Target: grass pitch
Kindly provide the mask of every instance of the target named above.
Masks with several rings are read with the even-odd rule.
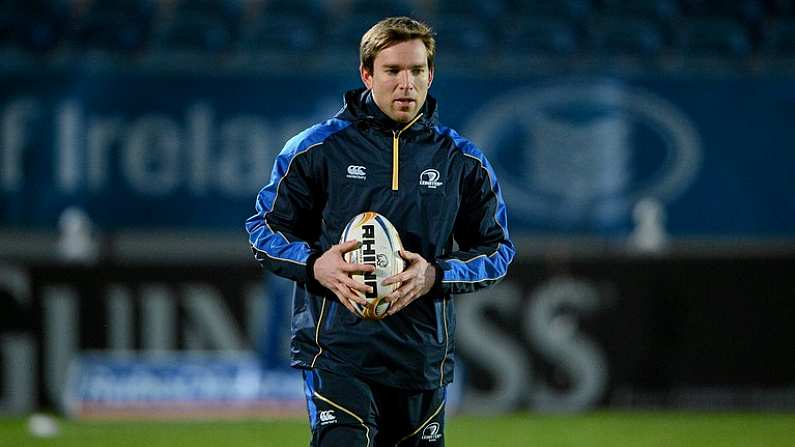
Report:
[[[503,446],[588,447],[666,447],[670,446],[749,447],[789,447],[795,445],[795,413],[706,413],[684,412],[596,412],[576,415],[542,415],[526,413],[495,417],[454,416],[448,420],[445,436],[447,447]],[[154,447],[280,447],[308,445],[308,423],[304,420],[217,422],[83,422],[59,420],[59,434],[51,438],[36,438],[29,433],[26,419],[0,419],[0,447],[52,446],[65,447],[122,447],[131,446]]]

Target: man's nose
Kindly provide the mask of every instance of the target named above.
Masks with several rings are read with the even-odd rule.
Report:
[[[404,70],[405,71],[401,71],[398,77],[399,79],[399,87],[402,89],[408,89],[413,88],[413,80],[408,71]]]

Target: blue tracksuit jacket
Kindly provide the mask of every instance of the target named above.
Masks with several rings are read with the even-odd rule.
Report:
[[[410,389],[434,389],[452,381],[455,323],[452,295],[473,292],[496,283],[505,276],[515,252],[508,233],[506,209],[494,171],[478,148],[453,130],[438,124],[435,99],[429,96],[418,119],[408,125],[395,123],[379,110],[366,89],[347,91],[343,108],[334,118],[313,126],[289,140],[275,161],[269,182],[257,195],[256,213],[245,222],[256,259],[273,272],[296,282],[293,306],[291,350],[292,365],[301,368],[318,368],[351,374],[386,385]],[[431,291],[396,314],[379,321],[361,320],[339,303],[335,296],[314,280],[311,269],[316,258],[339,240],[344,226],[354,216],[367,210],[384,214],[396,227],[407,250],[418,253],[438,267],[437,283]]]

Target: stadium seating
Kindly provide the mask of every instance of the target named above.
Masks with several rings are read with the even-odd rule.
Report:
[[[303,16],[315,22],[321,19],[325,16],[333,12],[333,8],[330,4],[326,4],[320,0],[266,0],[264,3],[263,13],[266,15],[282,15]]]
[[[734,0],[730,1],[722,0],[683,0],[684,12],[687,16],[700,17],[718,17],[734,19],[747,23],[756,23],[763,17],[765,9],[762,0]]]
[[[574,20],[582,20],[591,12],[593,5],[589,0],[561,0],[557,1],[537,0],[508,0],[508,10],[509,14],[529,17],[543,16],[544,17],[559,17]]]
[[[240,48],[243,52],[280,51],[290,54],[300,52],[307,52],[318,48],[320,42],[317,25],[304,16],[291,14],[268,14],[251,23],[243,26],[239,42]]]
[[[328,49],[346,51],[356,51],[362,36],[381,16],[368,14],[359,14],[353,13],[333,18],[327,22],[323,42],[324,48]]]
[[[746,56],[751,53],[752,47],[747,29],[738,21],[727,18],[692,18],[681,21],[674,26],[674,42],[684,54],[694,56],[704,56],[708,55],[720,57],[733,58]]]
[[[14,17],[10,15],[6,15],[0,12],[0,46],[9,46],[12,44],[12,40],[14,36]]]
[[[737,59],[792,54],[793,38],[791,21],[795,19],[795,0],[493,0],[67,0],[0,0],[0,47],[46,57],[64,47],[74,52],[99,50],[124,54],[177,51],[211,55],[233,51],[295,54],[329,50],[353,51],[363,31],[378,19],[388,15],[409,15],[429,21],[446,53],[468,56],[475,52],[560,56],[575,54],[598,57],[604,54],[654,58],[664,53],[682,57],[704,57]]]
[[[97,49],[109,51],[129,52],[143,49],[147,42],[148,34],[150,30],[148,21],[142,18],[138,18],[121,13],[97,13],[93,12],[80,20],[71,27],[69,36],[72,46],[84,49]]]
[[[630,16],[609,15],[592,18],[588,24],[588,35],[591,49],[598,53],[613,54],[625,54],[648,57],[653,57],[658,55],[665,45],[666,40],[663,31],[652,20]]]
[[[339,13],[369,16],[399,16],[418,15],[419,10],[411,3],[405,0],[348,0],[344,9],[336,14],[332,11],[332,15],[339,15]]]
[[[795,57],[795,18],[776,19],[764,28],[761,46],[762,53],[771,56]]]
[[[175,6],[176,14],[199,15],[210,16],[232,22],[238,20],[243,10],[243,5],[241,1],[237,0],[178,0]]]
[[[157,4],[151,0],[113,0],[111,1],[95,1],[88,4],[86,8],[70,15],[66,38],[73,49],[77,49],[115,51],[127,53],[144,49],[148,43],[149,36]]]
[[[52,15],[64,17],[69,11],[72,6],[70,0],[2,0],[0,3],[0,11],[35,16],[48,15]]]
[[[601,9],[603,13],[607,15],[624,16],[629,16],[665,22],[681,14],[681,6],[677,0],[603,0]]]
[[[188,51],[217,53],[229,49],[233,40],[232,30],[224,21],[203,15],[193,15],[183,14],[170,21],[161,24],[159,28],[154,31],[153,41],[156,48],[161,51],[165,50]]]
[[[537,17],[535,18],[519,18],[511,20],[507,20],[501,28],[500,37],[500,45],[505,51],[518,52],[527,52],[537,54],[571,54],[579,48],[577,31],[571,23],[563,19],[552,17]]]
[[[484,1],[480,0],[440,0],[436,1],[432,12],[439,15],[456,16],[467,15],[476,18],[487,19],[491,20],[500,18],[508,12],[508,7],[505,0]]]
[[[148,19],[152,17],[159,5],[157,0],[95,0],[88,4],[86,14],[107,15],[107,16],[116,15],[123,15],[137,19]]]
[[[12,41],[26,50],[36,53],[46,52],[54,49],[59,45],[62,37],[63,29],[63,23],[54,17],[40,16],[33,17],[29,16],[11,16],[10,19],[12,23],[11,29],[12,33]]]
[[[52,50],[60,45],[66,24],[66,19],[69,13],[69,5],[66,1],[52,0],[6,0],[0,3],[0,28],[0,37],[4,42],[3,46],[15,46],[34,53],[42,53]]]
[[[492,37],[485,25],[480,21],[472,17],[466,16],[454,16],[441,16],[435,25],[435,29],[439,43],[448,51],[461,52],[472,54],[471,52],[484,52],[492,49]]]
[[[795,16],[795,0],[766,0],[765,5],[768,10],[769,14],[778,17],[788,17]]]

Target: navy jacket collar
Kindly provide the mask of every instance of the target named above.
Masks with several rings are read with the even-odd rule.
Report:
[[[344,96],[344,106],[337,115],[338,118],[344,119],[356,122],[365,122],[380,128],[391,130],[401,129],[405,124],[395,122],[384,113],[375,103],[370,90],[363,87],[346,92]],[[410,128],[413,130],[418,130],[422,128],[431,127],[437,122],[436,100],[430,95],[428,95],[425,103],[420,111],[424,115]]]

